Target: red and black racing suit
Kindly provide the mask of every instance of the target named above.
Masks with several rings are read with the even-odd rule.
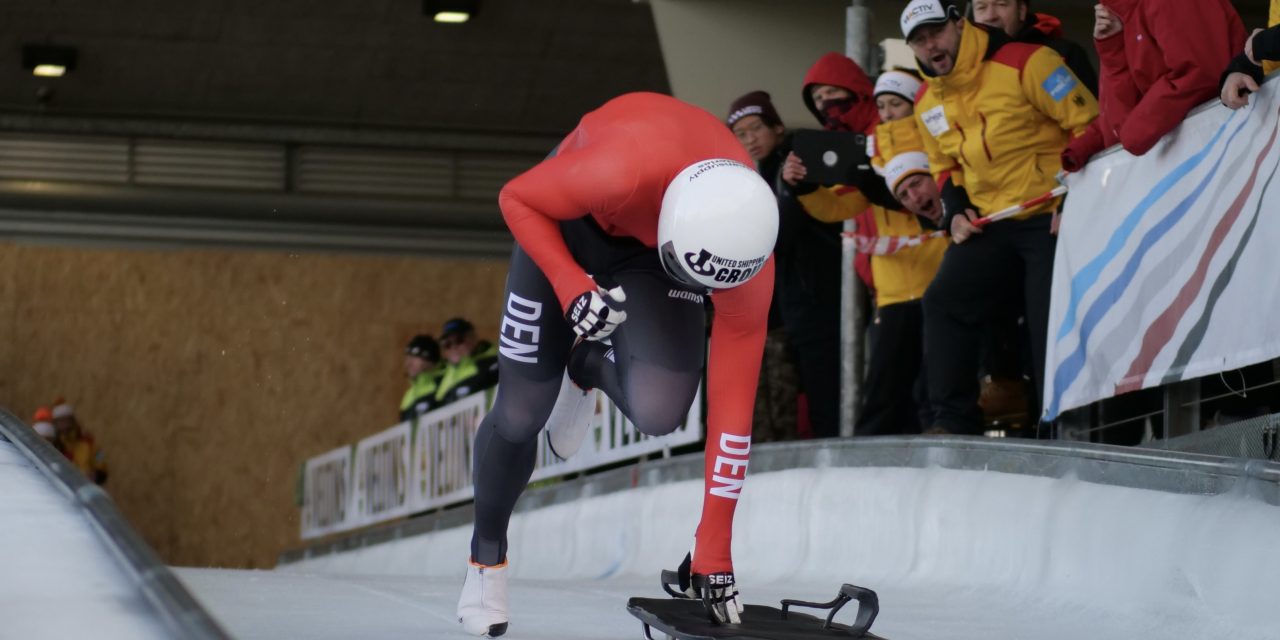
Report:
[[[534,468],[538,437],[555,403],[574,337],[563,313],[576,297],[599,286],[623,286],[627,318],[611,336],[612,352],[599,343],[584,343],[596,357],[573,376],[605,391],[642,432],[653,435],[669,433],[681,423],[696,393],[707,352],[703,293],[676,282],[663,271],[656,248],[658,219],[665,188],[682,169],[702,160],[725,157],[751,166],[751,158],[729,130],[714,115],[665,95],[639,93],[622,95],[586,115],[549,158],[508,183],[499,195],[502,213],[517,242],[511,261],[499,344],[500,392],[476,435],[474,464],[476,521],[472,542],[473,561],[492,566],[505,561],[509,517]],[[692,570],[700,575],[732,570],[730,546],[733,515],[747,467],[752,413],[774,277],[772,257],[758,275],[738,288],[718,290],[711,295],[715,311],[710,336],[704,499]]]

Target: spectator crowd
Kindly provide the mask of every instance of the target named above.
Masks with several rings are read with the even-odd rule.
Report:
[[[1192,108],[1217,95],[1228,108],[1242,108],[1280,56],[1280,26],[1248,34],[1229,0],[1103,0],[1094,7],[1093,43],[1101,67],[1096,71],[1084,46],[1064,37],[1060,19],[1031,7],[1032,0],[973,0],[964,9],[952,0],[910,0],[900,15],[901,34],[916,58],[915,68],[888,69],[873,78],[852,59],[835,52],[815,60],[798,86],[802,100],[831,145],[857,145],[863,161],[853,162],[842,180],[832,180],[796,149],[797,131],[786,127],[766,90],[752,90],[731,103],[725,120],[778,197],[780,220],[776,249],[776,282],[754,421],[756,441],[837,436],[841,375],[839,349],[842,243],[851,239],[859,250],[854,269],[869,293],[868,357],[855,434],[978,434],[995,425],[1038,433],[1057,220],[1064,198],[1041,198],[1060,184],[1062,173],[1080,171],[1096,153],[1115,145],[1140,156],[1177,127]],[[406,347],[404,366],[409,385],[399,407],[405,421],[497,383],[497,348],[478,338],[470,321],[455,317],[442,325],[439,339],[417,334]],[[854,220],[853,238],[843,238],[843,221]]]
[[[1248,33],[1229,0],[1102,0],[1094,8],[1093,42],[1101,67],[1096,73],[1084,47],[1063,37],[1059,18],[1034,10],[1030,0],[974,0],[965,9],[950,0],[911,0],[900,14],[901,33],[917,60],[915,68],[886,70],[874,79],[849,57],[831,52],[815,61],[796,88],[833,148],[865,138],[865,161],[853,163],[842,181],[810,178],[821,158],[798,153],[800,133],[785,126],[766,91],[752,90],[730,104],[726,120],[778,197],[781,221],[775,254],[777,269],[774,309],[757,402],[756,441],[811,435],[836,436],[840,373],[838,349],[842,221],[854,220],[855,270],[870,294],[869,350],[855,434],[981,434],[996,418],[1038,428],[1057,223],[1063,196],[1030,204],[1059,186],[1062,173],[1079,171],[1100,151],[1114,145],[1141,156],[1180,124],[1192,108],[1216,96],[1229,108],[1243,107],[1280,54],[1280,27]],[[779,432],[777,414],[795,412],[795,431]],[[779,397],[799,398],[780,411]]]
[[[458,317],[444,322],[438,340],[427,334],[415,335],[407,345],[404,358],[404,372],[410,383],[401,401],[399,416],[401,421],[412,420],[425,413],[444,406],[476,392],[496,386],[498,377],[498,351],[494,344],[478,338],[474,326],[466,319]]]

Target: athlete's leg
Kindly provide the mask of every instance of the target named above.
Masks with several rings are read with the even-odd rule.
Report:
[[[567,353],[572,344],[572,332],[563,318],[554,290],[535,263],[517,246],[512,255],[499,340],[499,388],[494,405],[479,427],[474,444],[475,523],[471,545],[472,560],[483,565],[497,565],[505,560],[507,545],[506,530],[516,501],[527,484],[535,463],[538,434],[548,419],[560,388]]]
[[[661,272],[640,270],[615,273],[611,280],[625,290],[627,319],[612,335],[612,345],[585,342],[574,355],[570,373],[579,383],[603,390],[640,431],[648,435],[663,435],[676,429],[686,416],[700,382],[705,361],[706,339],[704,296],[678,288]]]

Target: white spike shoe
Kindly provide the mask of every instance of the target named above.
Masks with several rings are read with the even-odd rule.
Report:
[[[466,576],[457,607],[457,616],[465,632],[472,635],[493,638],[503,635],[507,631],[508,621],[507,574],[508,564],[505,560],[502,564],[491,567],[469,562]]]

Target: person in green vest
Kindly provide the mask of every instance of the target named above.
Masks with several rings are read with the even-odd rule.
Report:
[[[405,372],[410,381],[400,406],[400,421],[413,419],[441,405],[436,399],[439,383],[444,373],[444,367],[441,361],[441,350],[436,340],[429,335],[415,335],[406,347],[404,364]]]
[[[439,345],[445,361],[444,372],[436,392],[437,406],[442,406],[476,392],[496,385],[498,380],[498,351],[495,345],[487,341],[478,340],[473,326],[468,320],[459,317],[448,320],[443,326]]]

